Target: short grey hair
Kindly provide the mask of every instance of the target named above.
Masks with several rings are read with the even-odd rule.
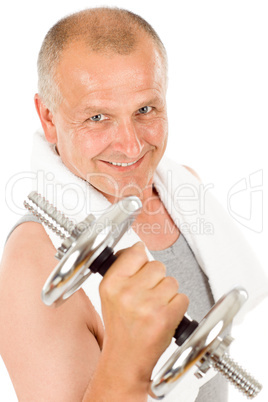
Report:
[[[38,91],[43,103],[53,112],[61,102],[62,98],[56,76],[57,66],[61,58],[62,52],[67,46],[76,41],[83,41],[93,52],[111,52],[119,54],[128,54],[134,51],[137,40],[137,34],[141,32],[145,32],[156,46],[162,58],[165,73],[167,74],[167,56],[165,48],[161,40],[156,32],[150,24],[138,15],[125,9],[104,7],[100,7],[85,10],[72,14],[58,21],[47,33],[41,47],[38,58]]]

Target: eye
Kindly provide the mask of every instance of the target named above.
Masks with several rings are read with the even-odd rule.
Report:
[[[103,121],[105,118],[106,117],[102,114],[99,114],[95,115],[88,119],[91,121],[96,122],[98,122]]]
[[[138,110],[138,112],[141,114],[148,114],[152,109],[152,107],[146,106],[143,107]]]

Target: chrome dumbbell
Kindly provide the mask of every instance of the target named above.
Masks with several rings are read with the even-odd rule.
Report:
[[[58,306],[74,293],[91,274],[98,272],[103,276],[116,259],[113,249],[120,239],[130,226],[142,207],[141,201],[136,196],[128,197],[111,206],[97,220],[93,215],[89,215],[85,220],[76,225],[50,204],[36,192],[32,192],[24,203],[25,207],[30,211],[52,230],[64,240],[58,249],[55,257],[60,261],[47,280],[43,288],[41,298],[46,305]],[[174,336],[179,347],[153,379],[151,385],[151,396],[161,400],[194,365],[198,368],[195,374],[198,378],[203,377],[212,366],[222,374],[249,398],[254,398],[263,387],[231,359],[226,352],[233,339],[228,335],[224,335],[234,317],[247,299],[247,294],[244,289],[237,287],[222,297],[214,306],[199,324],[188,316],[184,317],[177,329]]]

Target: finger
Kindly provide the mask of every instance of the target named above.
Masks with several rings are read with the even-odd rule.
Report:
[[[136,284],[139,286],[144,289],[152,289],[160,282],[165,278],[166,274],[166,269],[165,265],[158,261],[152,261],[145,263],[131,278],[131,282],[134,286]]]
[[[164,308],[165,308],[165,317],[167,321],[165,325],[173,327],[174,327],[175,330],[180,323],[184,316],[187,311],[189,304],[189,300],[187,296],[185,294],[181,293],[177,293],[169,302]]]
[[[111,275],[116,274],[122,277],[128,277],[132,276],[139,271],[142,266],[148,262],[148,258],[145,249],[144,243],[138,242],[131,247],[126,249],[122,250],[116,254],[118,258],[116,260],[109,269],[105,275],[105,278],[109,278]]]
[[[178,282],[174,277],[169,276],[164,278],[159,282],[157,284],[152,290],[152,293],[157,300],[159,304],[166,305],[166,304],[171,302],[174,297],[178,294],[179,287],[179,283]]]

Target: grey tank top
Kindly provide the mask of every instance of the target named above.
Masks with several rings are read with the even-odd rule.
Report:
[[[179,238],[173,245],[166,249],[158,251],[149,250],[155,260],[161,261],[166,267],[167,275],[175,277],[179,283],[179,291],[187,295],[190,302],[187,312],[191,318],[199,322],[208,312],[214,304],[214,300],[207,277],[201,269],[192,251],[183,235],[181,233]],[[226,380],[218,374],[200,388],[199,393],[195,402],[227,402],[228,398],[228,386]]]
[[[214,303],[213,296],[209,284],[208,279],[201,269],[197,262],[195,257],[186,240],[181,233],[179,238],[173,245],[166,249],[158,251],[150,251],[155,260],[161,261],[166,267],[167,275],[175,277],[179,283],[179,291],[186,294],[190,301],[189,307],[187,311],[191,318],[200,321],[208,312]],[[218,374],[200,388],[198,396],[194,402],[228,402],[228,386],[226,380]],[[31,221],[36,222],[40,222],[36,217],[30,214],[26,214],[13,227],[8,236],[14,231],[16,227],[25,222]]]

